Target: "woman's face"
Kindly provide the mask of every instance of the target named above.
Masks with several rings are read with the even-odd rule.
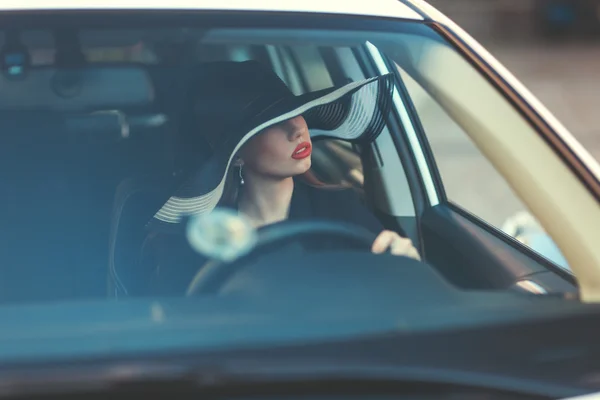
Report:
[[[240,153],[245,174],[255,174],[275,178],[287,178],[305,173],[311,167],[311,159],[312,145],[306,121],[301,115],[268,128],[248,142],[243,148]]]

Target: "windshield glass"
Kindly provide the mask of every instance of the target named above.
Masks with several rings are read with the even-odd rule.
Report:
[[[250,338],[265,340],[372,332],[395,325],[396,295],[408,295],[397,268],[390,268],[389,253],[415,263],[425,258],[417,227],[420,216],[415,200],[423,194],[442,203],[447,199],[491,226],[503,241],[517,239],[551,263],[568,266],[558,251],[521,202],[487,160],[470,137],[479,130],[501,130],[537,135],[518,112],[461,54],[426,25],[404,20],[378,28],[317,29],[179,25],[170,23],[162,26],[123,28],[71,26],[67,28],[5,29],[0,37],[2,72],[0,79],[1,200],[0,305],[17,322],[10,334],[21,338],[24,332],[71,331],[70,325],[104,327],[115,337],[126,336],[122,323],[139,332],[170,323],[183,330],[202,326],[204,346],[217,345],[207,338],[243,340],[236,332],[245,331]],[[427,258],[450,282],[466,284],[466,274],[443,265],[448,249],[432,247]],[[319,319],[328,326],[309,332],[293,322],[281,329],[282,319],[296,312]],[[302,221],[330,221],[333,225],[298,226],[296,231],[272,230],[268,237],[257,234],[266,228]],[[472,288],[487,289],[492,281],[478,272],[472,276]],[[416,288],[422,293],[440,293],[437,274],[431,287]],[[281,330],[258,330],[257,323],[280,326]],[[132,341],[122,340],[113,351],[125,351]],[[64,351],[75,354],[87,347],[74,345]],[[441,175],[445,193],[432,180]],[[257,311],[269,309],[275,314],[268,318]],[[37,357],[39,348],[26,350],[31,357]],[[186,300],[169,307],[169,299]],[[414,161],[417,173],[406,166]],[[374,303],[358,301],[370,297]]]

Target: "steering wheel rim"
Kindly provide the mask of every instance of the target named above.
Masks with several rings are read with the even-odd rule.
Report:
[[[374,233],[361,226],[345,222],[320,220],[307,220],[303,221],[285,221],[260,228],[257,232],[257,242],[251,251],[230,262],[226,262],[218,260],[210,260],[199,269],[190,283],[186,292],[186,296],[192,296],[202,294],[210,294],[216,292],[228,278],[242,268],[253,257],[260,251],[278,249],[288,243],[308,237],[328,236],[329,238],[333,237],[353,243],[359,248],[370,249],[376,237]]]

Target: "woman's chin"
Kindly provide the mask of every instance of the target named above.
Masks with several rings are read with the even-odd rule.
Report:
[[[312,164],[310,156],[302,160],[299,160],[297,167],[297,173],[298,175],[306,173],[311,167]]]

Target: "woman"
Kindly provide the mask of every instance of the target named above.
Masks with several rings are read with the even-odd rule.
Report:
[[[342,213],[343,219],[373,230],[377,229],[378,236],[372,245],[372,252],[382,253],[388,250],[393,254],[419,258],[418,253],[409,239],[403,238],[395,232],[386,230],[367,209],[359,205],[357,197],[349,190],[336,193],[324,193],[325,189],[311,187],[299,180],[293,180],[294,176],[301,176],[309,171],[311,164],[311,156],[312,144],[307,124],[301,115],[265,129],[242,148],[236,160],[242,184],[237,203],[238,210],[248,217],[256,228],[285,220],[289,217],[291,204],[295,189],[304,191],[309,195],[322,195],[331,200],[330,209],[323,207],[309,211],[308,216],[319,217],[321,209],[328,216]],[[307,206],[306,202],[295,203],[294,211]]]
[[[385,229],[350,190],[334,191],[309,185],[303,177],[309,176],[311,164],[312,137],[341,139],[364,145],[374,140],[384,127],[393,89],[389,75],[295,97],[274,72],[253,61],[241,62],[218,62],[205,65],[197,72],[198,77],[190,89],[191,120],[187,145],[197,149],[201,146],[200,137],[210,148],[211,154],[208,160],[194,171],[156,214],[149,225],[152,239],[145,248],[154,247],[151,262],[155,282],[164,287],[151,290],[164,294],[178,291],[183,292],[201,264],[197,262],[185,262],[196,257],[183,237],[186,217],[209,212],[217,206],[232,207],[242,213],[258,228],[288,219],[325,218],[349,222],[360,225],[378,234],[372,245],[373,253],[389,252],[419,259],[419,255],[409,239]],[[166,247],[170,249],[167,258],[172,266],[165,269],[165,262],[156,260],[164,257]],[[192,265],[184,273],[182,265]],[[327,246],[312,243],[319,249]]]

